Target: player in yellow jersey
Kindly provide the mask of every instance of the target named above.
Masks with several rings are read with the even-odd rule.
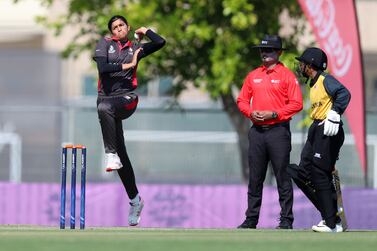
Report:
[[[296,58],[299,62],[298,72],[309,80],[311,110],[310,117],[314,120],[309,129],[307,139],[301,154],[300,164],[298,166],[294,164],[289,165],[288,171],[297,185],[311,201],[321,214],[322,220],[319,224],[312,227],[313,231],[320,232],[342,232],[345,230],[342,226],[340,219],[337,215],[337,205],[334,196],[334,188],[332,182],[332,173],[335,163],[339,156],[339,152],[344,140],[344,133],[342,125],[341,117],[348,105],[351,97],[350,93],[345,86],[332,76],[324,72],[327,67],[327,56],[321,49],[313,47],[305,50],[301,56]]]

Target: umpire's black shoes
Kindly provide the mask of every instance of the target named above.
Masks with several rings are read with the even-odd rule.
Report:
[[[280,224],[275,228],[278,229],[293,229],[292,225],[288,224]]]
[[[245,219],[245,220],[242,224],[237,227],[239,229],[256,229],[256,224],[253,220],[249,219]]]

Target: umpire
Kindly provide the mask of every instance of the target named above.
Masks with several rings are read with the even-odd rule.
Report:
[[[260,44],[253,47],[259,49],[262,65],[249,73],[245,79],[237,101],[239,110],[254,123],[248,134],[249,142],[248,158],[249,162],[248,207],[246,214],[246,220],[237,228],[256,228],[258,223],[262,197],[263,183],[265,179],[268,163],[270,160],[276,178],[279,196],[279,201],[281,209],[278,229],[292,229],[293,217],[292,207],[293,205],[293,193],[292,184],[289,176],[286,171],[290,159],[291,145],[291,135],[289,122],[292,116],[302,109],[302,96],[299,84],[294,74],[278,60],[283,50],[281,37],[275,35],[265,35]]]

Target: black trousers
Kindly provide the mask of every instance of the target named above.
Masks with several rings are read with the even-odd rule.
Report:
[[[120,178],[127,193],[129,198],[132,199],[138,194],[138,190],[136,184],[134,172],[126,150],[123,131],[122,120],[123,120],[129,117],[135,112],[138,101],[138,96],[133,93],[126,94],[128,95],[113,97],[97,97],[97,110],[103,138],[105,153],[117,153],[123,166],[118,172]]]
[[[327,226],[334,228],[336,223],[339,219],[336,215],[337,211],[336,196],[335,190],[332,181],[332,172],[339,155],[340,149],[344,142],[344,132],[341,124],[340,126],[338,134],[330,137],[323,134],[324,126],[320,121],[314,121],[309,129],[307,140],[301,154],[301,158],[299,166],[293,164],[289,166],[288,171],[297,185],[309,199],[321,214],[322,219],[326,221]]]
[[[256,224],[258,223],[262,197],[263,183],[265,179],[268,163],[270,160],[276,178],[279,197],[279,201],[281,209],[280,216],[280,225],[291,225],[294,219],[292,210],[293,204],[293,192],[291,180],[286,170],[290,160],[291,144],[291,134],[288,122],[283,123],[269,128],[265,128],[253,125],[249,132],[249,147],[248,154],[250,174],[249,174],[248,197],[248,208],[246,212],[246,217]]]

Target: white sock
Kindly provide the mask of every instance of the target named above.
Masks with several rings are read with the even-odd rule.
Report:
[[[140,200],[140,197],[138,193],[135,197],[135,199],[134,197],[131,201],[130,200],[131,204],[136,205],[134,204],[139,204]]]

